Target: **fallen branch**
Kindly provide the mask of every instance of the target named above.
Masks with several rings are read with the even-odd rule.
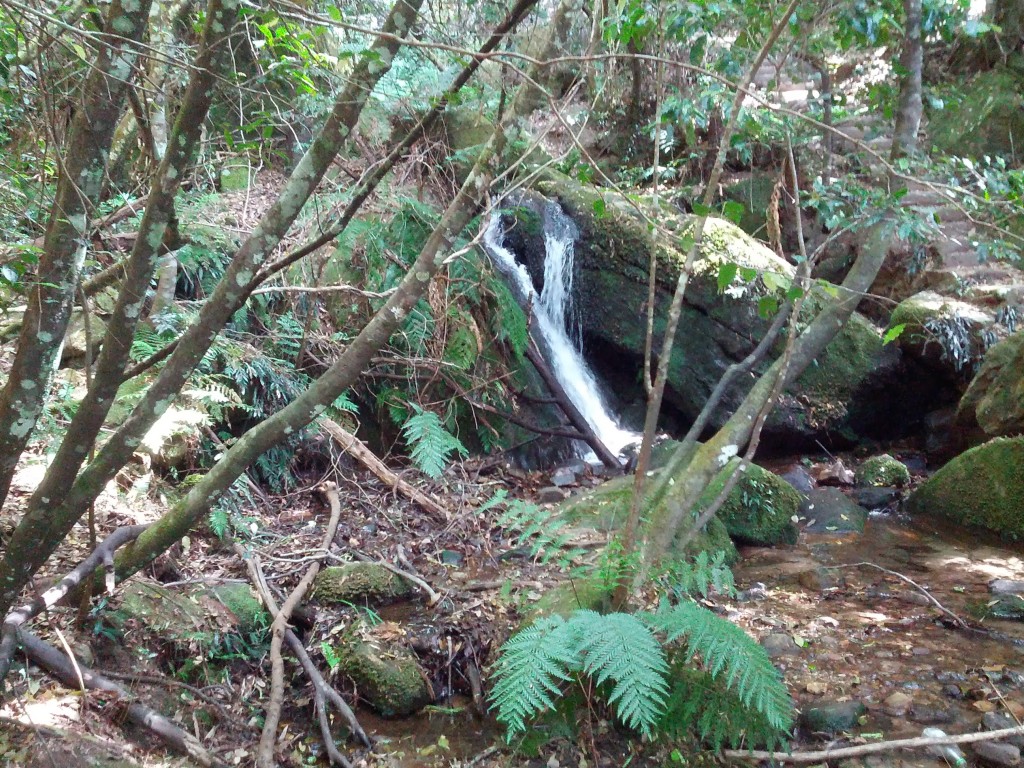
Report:
[[[31,660],[47,670],[68,687],[79,687],[80,681],[86,689],[107,691],[128,705],[125,710],[128,720],[151,731],[172,748],[188,756],[205,768],[224,765],[208,752],[196,738],[153,709],[132,699],[130,692],[111,680],[80,664],[73,664],[64,653],[23,628],[18,628],[18,640]]]
[[[723,755],[728,758],[751,760],[766,760],[776,762],[803,763],[814,763],[896,750],[943,745],[993,741],[1024,734],[1024,725],[1010,728],[942,737],[920,737],[879,742],[848,747],[807,752],[773,752],[754,750],[723,750]]]
[[[285,631],[291,615],[313,582],[322,564],[319,559],[311,563],[304,575],[277,612],[271,627],[271,641],[270,652],[272,668],[271,689],[266,709],[266,717],[260,740],[256,763],[259,768],[275,768],[276,762],[274,753],[284,694],[284,663],[281,651]],[[327,553],[333,541],[340,521],[341,506],[336,487],[331,484],[326,491],[330,505],[331,513],[321,548]]]
[[[381,566],[404,579],[410,582],[425,592],[428,597],[428,607],[432,607],[441,600],[441,595],[437,592],[425,581],[416,575],[405,570],[400,569],[393,565],[383,560],[377,560],[360,553],[355,553],[356,558],[364,562],[373,563]]]
[[[873,568],[895,577],[912,586],[919,591],[941,612],[950,618],[959,628],[975,631],[981,631],[969,626],[966,621],[950,610],[946,608],[926,589],[905,575],[870,562],[863,561],[855,563],[824,567],[828,569],[835,569],[865,567]]]
[[[336,422],[326,417],[321,417],[319,424],[343,449],[359,461],[385,484],[418,504],[429,512],[442,517],[447,522],[452,520],[454,516],[451,510],[425,493],[400,478],[393,472],[359,439]]]
[[[57,584],[36,597],[28,603],[11,611],[5,618],[0,633],[0,685],[4,681],[10,668],[17,643],[19,628],[33,617],[55,605],[80,584],[102,563],[106,569],[105,585],[108,593],[112,592],[114,587],[113,553],[120,547],[134,540],[146,529],[145,524],[118,528],[99,545],[75,568],[70,572]]]

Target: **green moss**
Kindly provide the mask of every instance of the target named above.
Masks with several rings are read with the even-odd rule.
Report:
[[[797,541],[798,531],[792,519],[797,513],[801,500],[799,494],[788,482],[759,466],[747,463],[741,477],[727,497],[718,515],[730,536],[745,543],[758,545],[793,544]],[[702,495],[698,505],[704,509],[717,498],[732,473],[741,460],[735,457],[716,477]]]
[[[894,486],[901,487],[907,485],[910,481],[910,474],[907,466],[887,453],[867,459],[856,471],[856,483],[861,486]]]
[[[978,373],[972,381],[960,402],[956,419],[957,426],[969,429],[977,426],[982,434],[990,437],[1014,434],[1024,432],[1024,332],[1018,332],[999,342],[988,351]]]
[[[381,565],[374,563],[357,562],[323,569],[318,575],[314,583],[313,598],[323,603],[350,603],[357,604],[372,603],[379,604],[405,598],[412,593],[414,588],[412,584]]]
[[[417,712],[430,702],[432,698],[425,674],[415,657],[403,649],[381,649],[370,643],[351,640],[339,649],[340,668],[355,684],[359,696],[381,715],[387,717],[403,717]]]
[[[586,578],[582,579],[573,579],[547,590],[543,595],[526,613],[526,624],[543,616],[556,615],[567,617],[574,611],[580,609],[588,609],[598,611],[605,611],[609,608],[611,595],[614,587],[597,578]]]
[[[881,335],[868,320],[855,313],[814,363],[808,367],[799,380],[800,390],[821,398],[823,407],[847,402],[854,391],[876,366],[883,348]]]
[[[269,622],[269,615],[264,605],[247,584],[237,583],[227,583],[212,587],[211,591],[216,598],[235,615],[239,623],[239,628],[243,631],[253,631],[261,629],[267,626]]]
[[[997,438],[957,456],[938,471],[909,497],[907,507],[912,514],[929,514],[951,519],[961,524],[986,528],[1014,540],[1024,540],[1024,437],[1011,438]]]

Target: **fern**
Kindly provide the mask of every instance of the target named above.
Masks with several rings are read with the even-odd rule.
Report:
[[[649,629],[633,615],[622,613],[602,615],[590,610],[579,610],[574,613],[568,625],[575,635],[574,640],[583,669],[599,686],[608,681],[615,682],[607,701],[616,707],[617,715],[624,724],[649,736],[661,713],[668,688],[665,679],[668,669],[663,649]]]
[[[499,518],[498,522],[502,527],[517,531],[516,539],[520,545],[529,546],[533,557],[545,563],[549,562],[556,557],[559,565],[565,569],[580,555],[586,552],[579,548],[566,549],[572,537],[572,530],[568,522],[563,519],[553,510],[520,500],[514,500],[508,503],[506,510]]]
[[[691,601],[686,601],[672,607],[665,604],[655,613],[646,613],[641,616],[653,629],[665,633],[667,644],[685,637],[688,662],[699,655],[707,672],[717,680],[721,674],[727,687],[734,690],[742,703],[764,716],[769,725],[779,731],[788,731],[792,724],[792,702],[776,668],[772,664],[765,650],[739,627]]]
[[[517,360],[521,360],[526,350],[529,340],[529,333],[527,320],[524,312],[509,289],[500,278],[491,278],[488,286],[495,299],[497,311],[492,314],[491,327],[497,339],[507,343],[513,351]]]
[[[409,403],[414,413],[405,423],[402,428],[404,439],[411,449],[411,458],[418,468],[432,478],[436,479],[440,477],[445,467],[453,454],[464,457],[468,455],[468,451],[459,440],[445,429],[440,419],[435,413],[425,410],[415,404]]]
[[[560,684],[571,679],[569,672],[578,665],[578,657],[572,641],[573,634],[566,622],[559,615],[540,618],[532,625],[513,636],[502,647],[499,659],[494,669],[496,680],[490,694],[493,709],[497,709],[498,720],[506,725],[509,739],[526,730],[528,720],[545,710],[555,706],[555,699],[561,695]]]
[[[674,597],[679,599],[697,594],[707,598],[711,592],[727,595],[735,594],[734,578],[731,570],[725,563],[725,552],[720,550],[710,557],[706,551],[701,551],[694,559],[692,563],[685,561],[675,561],[667,572],[665,578]]]

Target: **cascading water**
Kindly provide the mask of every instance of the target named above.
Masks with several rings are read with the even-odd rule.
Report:
[[[574,246],[578,231],[574,223],[555,202],[548,202],[544,216],[545,261],[544,266],[544,285],[538,297],[528,271],[503,244],[503,231],[500,216],[493,216],[485,233],[484,246],[521,301],[532,305],[535,330],[543,343],[551,369],[568,396],[589,424],[598,438],[615,454],[641,438],[638,434],[622,428],[612,414],[600,393],[598,381],[581,354],[581,327],[578,316],[573,311],[573,270]]]

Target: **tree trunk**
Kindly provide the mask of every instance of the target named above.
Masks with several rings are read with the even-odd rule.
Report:
[[[200,128],[211,103],[220,64],[227,60],[222,54],[238,13],[238,5],[224,0],[209,0],[200,53],[194,64],[192,77],[150,195],[113,313],[109,321],[94,377],[67,430],[48,471],[30,499],[26,512],[15,531],[0,563],[0,609],[4,609],[59,543],[77,519],[59,514],[77,473],[92,447],[121,384],[133,336],[145,302],[157,257],[173,207],[174,197],[186,172],[199,138]]]
[[[903,0],[905,15],[905,34],[900,59],[900,63],[903,73],[890,158],[894,160],[900,157],[912,154],[917,150],[919,130],[923,112],[922,89],[923,47],[922,40],[922,0]]]
[[[0,395],[0,506],[5,500],[15,468],[43,408],[57,354],[66,331],[86,252],[90,215],[99,197],[106,168],[107,153],[122,107],[137,54],[137,45],[145,32],[150,0],[131,2],[114,0],[108,10],[100,49],[84,84],[82,99],[71,126],[68,152],[64,159],[37,274],[37,282],[29,298],[15,358],[6,385]]]

